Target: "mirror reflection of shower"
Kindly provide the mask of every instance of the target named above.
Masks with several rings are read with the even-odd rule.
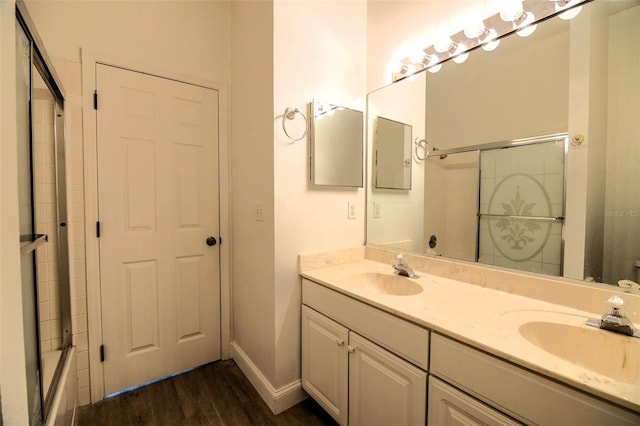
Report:
[[[466,148],[433,151],[430,155],[425,172],[426,184],[425,233],[438,235],[438,253],[448,257],[557,276],[562,275],[565,176],[566,134],[487,144]]]

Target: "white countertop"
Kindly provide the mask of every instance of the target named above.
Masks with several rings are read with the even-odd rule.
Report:
[[[418,294],[397,296],[386,294],[378,290],[364,279],[364,274],[373,273],[392,275],[392,268],[388,264],[365,259],[356,259],[347,263],[301,271],[301,275],[306,278],[385,311],[465,343],[531,370],[578,388],[640,413],[640,340],[586,326],[586,320],[597,316],[591,313],[535,299],[462,282],[417,271],[420,277],[413,281],[423,288]],[[605,375],[581,366],[579,356],[574,354],[571,347],[564,349],[567,355],[557,356],[541,348],[523,336],[532,322],[558,324],[575,327],[576,333],[602,341],[602,354],[594,354],[594,349],[576,348],[575,354],[590,352],[588,363],[597,363],[601,373],[603,368],[614,373]],[[579,336],[572,345],[579,345],[582,341]]]

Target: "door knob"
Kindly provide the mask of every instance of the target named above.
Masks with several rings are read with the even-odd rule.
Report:
[[[206,243],[208,246],[212,246],[216,245],[217,241],[215,237],[211,236],[206,239]]]

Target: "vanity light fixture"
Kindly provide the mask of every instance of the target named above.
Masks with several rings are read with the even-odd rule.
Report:
[[[463,63],[468,57],[468,52],[478,47],[486,51],[496,50],[500,43],[500,37],[515,31],[519,36],[524,37],[531,35],[536,30],[538,21],[556,15],[563,19],[570,19],[579,13],[582,4],[593,0],[505,0],[506,7],[498,13],[482,20],[478,20],[463,30],[451,36],[442,38],[431,46],[425,48],[417,54],[401,60],[396,71],[392,73],[392,81],[403,79],[425,69],[433,73],[440,71],[442,63],[450,59],[457,63]]]
[[[500,43],[500,41],[497,37],[497,33],[495,29],[490,29],[486,27],[483,21],[478,21],[473,23],[463,31],[465,36],[470,40],[474,40],[486,51],[492,51],[496,49]]]

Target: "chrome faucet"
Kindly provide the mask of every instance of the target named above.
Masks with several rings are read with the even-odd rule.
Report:
[[[398,254],[397,257],[397,263],[392,265],[395,274],[412,278],[418,278],[418,275],[416,275],[411,267],[407,263],[402,254]]]
[[[609,310],[602,316],[600,320],[594,319],[587,320],[587,325],[598,327],[602,329],[611,331],[631,336],[640,337],[640,332],[636,331],[630,319],[623,314],[622,307],[624,303],[623,299],[615,295],[610,297],[607,301],[609,305]]]

